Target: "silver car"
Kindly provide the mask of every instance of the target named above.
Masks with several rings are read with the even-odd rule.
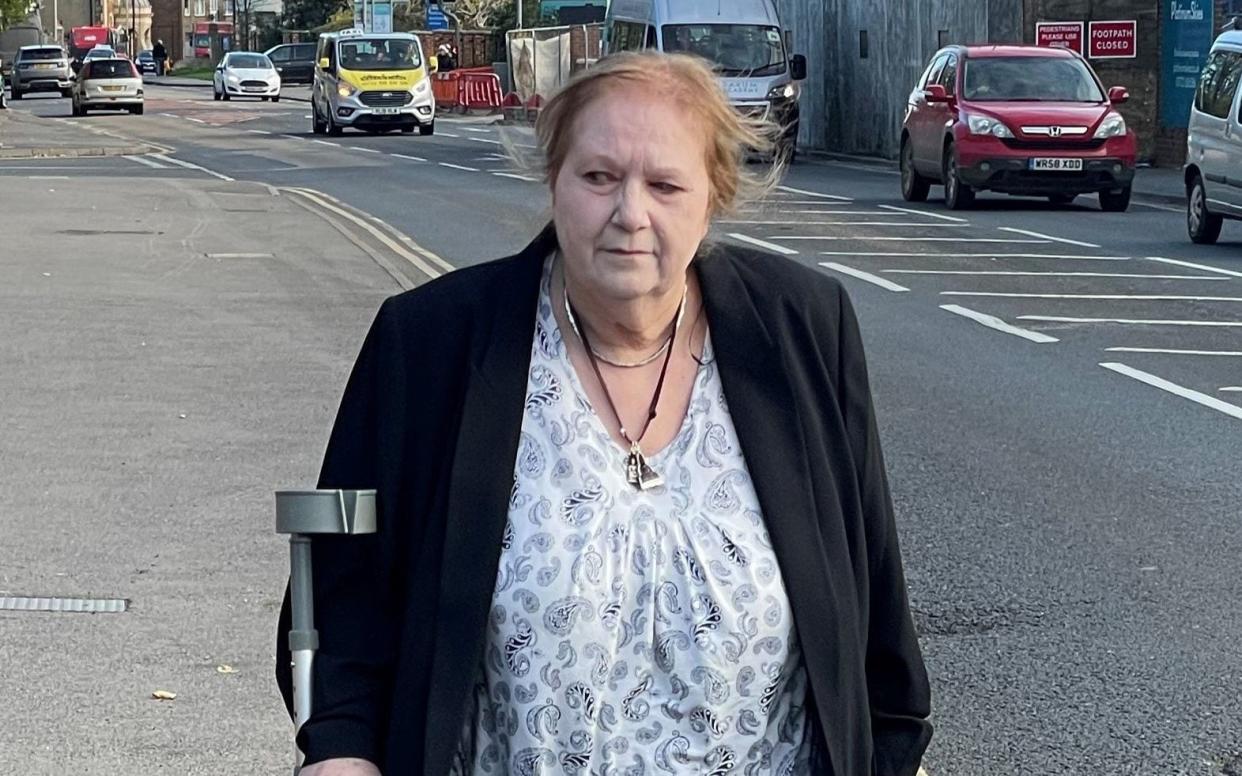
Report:
[[[14,60],[10,81],[12,99],[19,100],[28,92],[47,91],[59,92],[64,97],[71,97],[72,83],[68,58],[64,50],[54,45],[34,45],[21,47]]]
[[[1201,76],[1189,119],[1187,160],[1185,170],[1187,201],[1187,224],[1190,240],[1200,244],[1211,244],[1217,241],[1225,219],[1242,219],[1242,126],[1242,29],[1222,33],[1214,44]]]
[[[72,96],[73,101],[72,112],[74,116],[85,116],[88,110],[107,109],[123,109],[140,116],[144,111],[144,93],[143,82],[133,63],[129,59],[118,58],[96,58],[85,61],[78,74]]]

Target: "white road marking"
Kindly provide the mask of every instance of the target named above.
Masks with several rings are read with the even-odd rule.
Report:
[[[828,226],[868,226],[914,228],[957,228],[956,224],[948,224],[917,222],[848,221],[817,221],[803,220],[797,221],[767,220],[724,219],[717,222],[724,224],[779,225]],[[823,239],[813,236],[805,237],[782,237],[778,239]]]
[[[490,130],[484,128],[472,127],[464,127],[464,131],[475,133],[488,133]]]
[[[1238,392],[1242,393],[1242,386],[1230,386],[1228,387],[1223,387],[1218,390],[1221,392]]]
[[[255,129],[248,129],[247,132],[249,133],[263,135],[269,135],[273,133],[265,130]]]
[[[158,115],[163,117],[174,118],[179,118],[181,117],[176,114],[166,113],[159,113]]]
[[[858,204],[851,200],[843,202],[841,201],[825,202],[822,200],[799,200],[781,199],[759,200],[753,204],[761,207],[766,205],[777,206],[822,206],[843,207]]]
[[[1184,213],[1186,208],[1180,208],[1143,202],[1132,201],[1132,206],[1138,206],[1167,212],[1180,213]]]
[[[797,255],[798,251],[753,237],[738,233],[729,233],[728,236],[736,240],[756,246],[783,255]]]
[[[1222,401],[1216,398],[1171,382],[1152,374],[1115,362],[1099,363],[1102,367],[1202,405],[1242,421],[1242,407]]]
[[[458,135],[442,131],[437,133],[439,136],[452,138],[457,139],[461,137]]]
[[[295,140],[304,141],[308,139],[298,135],[289,134],[285,133],[286,134],[282,134],[282,137]]]
[[[1207,265],[1200,264],[1179,260],[1160,257],[1146,257],[1147,260],[1206,271],[1242,278],[1242,272],[1219,268]]]
[[[1218,297],[1175,295],[1117,295],[1095,294],[1056,294],[966,291],[943,291],[940,295],[953,296],[965,296],[999,298],[1048,299],[1092,300],[1111,301],[1187,301],[1210,302],[1242,302],[1242,297]]]
[[[870,273],[837,263],[831,262],[820,262],[820,266],[864,281],[894,292],[906,292],[910,290],[906,287],[899,285]]]
[[[441,166],[453,169],[472,172],[478,172],[481,171],[477,168],[454,164],[450,163],[440,162],[438,164]]]
[[[1030,237],[1034,237],[1054,242],[1090,248],[1100,248],[1101,246],[1093,243],[1057,237],[1034,231],[1010,227],[998,227],[999,230],[1017,234],[1021,234]]]
[[[880,204],[879,207],[896,212],[915,214],[956,223],[965,224],[970,222],[965,219],[950,216],[925,210],[907,208],[884,204]]]
[[[156,169],[168,169],[168,166],[146,158],[142,156],[130,155],[125,155],[124,158],[132,162],[138,163]]]
[[[310,114],[305,114],[304,116],[303,114],[303,119],[313,119],[313,116]]]
[[[377,154],[381,152],[375,149],[355,146],[349,146],[348,149],[358,151],[360,152],[373,153]]]
[[[396,153],[389,154],[394,157],[416,162],[427,162],[427,159],[421,157]]]
[[[207,258],[224,259],[246,259],[269,258],[273,257],[273,253],[206,253]]]
[[[968,318],[992,329],[1016,336],[1041,344],[1055,343],[1060,341],[1056,338],[1045,334],[1014,326],[994,316],[979,312],[956,305],[941,305],[941,309]]]
[[[186,121],[192,122],[200,124],[206,124],[207,122],[203,120],[191,117],[185,117]]]
[[[467,139],[471,141],[488,144],[495,145],[503,145],[500,141],[477,137],[468,137]]]
[[[796,194],[799,194],[816,198],[826,199],[845,202],[853,202],[853,198],[843,196],[828,194],[781,185],[776,187],[780,191]]]
[[[509,178],[529,182],[540,182],[537,178],[511,173],[499,171],[493,171],[491,174],[495,176]]]
[[[862,216],[892,216],[896,218],[899,214],[876,210],[870,211],[860,210],[785,210],[778,208],[767,208],[763,209],[744,209],[738,212],[743,215],[778,215],[782,213],[791,213],[813,215],[839,215]]]
[[[823,251],[820,255],[862,257],[874,257],[967,258],[1006,259],[1047,259],[1070,260],[1111,261],[1130,261],[1131,257],[1090,256],[1043,254],[1015,253],[948,253],[926,252],[868,252],[846,251]]]
[[[34,176],[24,176],[29,180],[68,180],[70,176],[58,175],[38,175]]]
[[[227,181],[234,181],[235,179],[193,163],[188,162],[164,155],[160,155],[156,157],[161,161],[168,162],[178,166],[203,172],[219,179]]]
[[[1134,274],[1114,273],[1079,272],[1003,271],[938,270],[886,269],[881,271],[888,274],[933,275],[992,276],[1028,276],[1051,277],[1078,277],[1144,279],[1217,281],[1228,281],[1229,278],[1210,276]]]
[[[1028,239],[972,238],[948,237],[924,237],[916,236],[896,237],[874,236],[830,236],[826,237],[813,238],[831,241],[890,241],[913,242],[943,242],[966,243],[1017,244],[1047,244],[1046,240]]]
[[[327,146],[336,147],[341,147],[339,144],[317,139],[313,139],[309,142],[311,142]]]
[[[1109,352],[1147,353],[1152,354],[1187,355],[1200,356],[1211,356],[1242,357],[1242,351],[1214,351],[1179,349],[1142,348],[1138,347],[1112,347],[1105,350]]]
[[[1203,327],[1242,327],[1242,321],[1190,321],[1146,319],[1092,318],[1083,318],[1056,316],[1022,315],[1018,319],[1034,321],[1089,324],[1094,323],[1104,323],[1138,325],[1157,325]]]

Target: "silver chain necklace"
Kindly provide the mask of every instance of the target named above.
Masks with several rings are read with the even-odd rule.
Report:
[[[614,360],[601,353],[588,343],[588,350],[599,360],[611,366],[627,369],[642,367],[652,363],[661,356],[671,347],[677,329],[682,324],[688,290],[688,286],[683,292],[673,330],[660,348],[649,356],[634,362],[622,362]],[[588,341],[583,337],[569,301],[563,267],[562,269],[562,292],[565,314],[577,338],[586,345]]]

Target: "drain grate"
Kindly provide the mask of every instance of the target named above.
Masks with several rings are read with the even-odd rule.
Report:
[[[129,603],[128,599],[94,599],[39,597],[0,597],[0,611],[49,612],[100,613],[122,613],[126,611]]]

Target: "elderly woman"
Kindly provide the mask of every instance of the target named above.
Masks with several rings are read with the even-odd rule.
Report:
[[[714,216],[731,208],[745,184],[744,155],[764,142],[729,106],[709,69],[694,58],[643,53],[613,56],[577,78],[547,104],[536,126],[551,191],[553,223],[518,255],[451,274],[384,303],[353,370],[327,451],[320,486],[378,489],[380,533],[372,537],[318,537],[314,546],[316,617],[322,640],[315,667],[315,708],[297,737],[308,763],[303,776],[534,774],[763,774],[914,775],[930,738],[929,689],[912,621],[858,328],[848,300],[835,280],[783,258],[704,242]],[[289,701],[288,660],[281,639],[280,680]]]

